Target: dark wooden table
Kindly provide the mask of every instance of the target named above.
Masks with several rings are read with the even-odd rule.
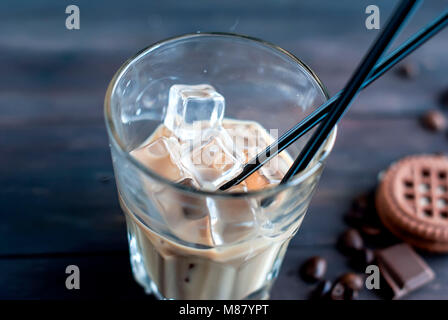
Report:
[[[124,220],[118,204],[102,108],[106,87],[113,74],[126,59],[150,43],[178,34],[200,31],[219,31],[243,33],[273,42],[294,53],[311,66],[333,93],[341,88],[378,32],[367,30],[364,25],[366,6],[373,1],[269,1],[241,0],[213,1],[75,1],[81,11],[81,30],[70,31],[65,28],[65,7],[72,2],[57,1],[23,2],[4,0],[0,3],[0,170],[0,299],[23,299],[136,298],[149,299],[131,277]],[[448,32],[444,31],[408,59],[420,67],[420,73],[415,80],[401,79],[392,72],[373,85],[360,96],[340,125],[337,142],[301,230],[290,245],[280,274],[272,293],[272,299],[305,299],[312,287],[297,278],[297,268],[308,256],[318,254],[328,258],[330,279],[349,269],[346,258],[335,250],[336,236],[346,228],[342,218],[356,195],[375,186],[378,172],[395,160],[408,154],[438,152],[448,149],[447,135],[430,133],[422,129],[417,120],[425,110],[437,108],[437,93],[448,86]],[[410,299],[448,299],[448,256],[424,256],[436,272],[437,280],[407,297]],[[425,2],[398,40],[404,39],[447,7],[447,1]],[[65,287],[65,267],[71,264],[79,265],[81,272],[81,289],[69,291]],[[393,7],[393,1],[378,0],[383,26]],[[364,291],[361,298],[377,299],[377,293]]]

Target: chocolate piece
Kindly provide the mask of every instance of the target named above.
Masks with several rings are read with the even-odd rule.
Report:
[[[307,281],[311,282],[319,280],[323,278],[327,269],[327,262],[324,258],[317,256],[316,256],[309,258],[302,266],[300,272],[304,280]]]
[[[331,281],[327,280],[323,280],[325,281],[321,281],[316,287],[315,290],[312,291],[311,295],[311,299],[322,300],[327,298],[332,288],[332,284]]]
[[[417,64],[409,62],[404,62],[398,66],[396,73],[401,77],[407,79],[411,79],[415,78],[418,74],[419,72],[419,68]]]
[[[357,251],[357,250],[361,250],[364,246],[364,242],[359,232],[355,229],[349,229],[343,233],[340,237],[338,243],[339,247],[341,251],[347,254],[351,254]]]
[[[364,286],[364,281],[363,277],[357,274],[352,272],[348,272],[343,275],[339,278],[338,282],[342,283],[344,286],[349,288],[353,290],[353,291],[357,291],[361,290]]]
[[[446,121],[444,115],[440,112],[436,110],[431,110],[427,112],[421,117],[421,121],[424,127],[432,131],[441,131],[445,129],[446,127]]]
[[[435,276],[433,271],[413,249],[408,245],[403,243],[384,249],[377,251],[377,259],[380,272],[384,279],[393,291],[393,299],[398,299],[400,298],[433,280]]]

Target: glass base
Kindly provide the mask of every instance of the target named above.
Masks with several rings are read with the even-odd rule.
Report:
[[[156,283],[151,278],[146,271],[144,258],[140,252],[137,237],[132,232],[128,232],[128,236],[130,253],[130,261],[134,279],[144,288],[146,294],[154,295],[158,300],[172,300],[172,298],[164,296],[160,291]],[[281,264],[284,249],[286,249],[287,244],[284,244],[282,249],[279,250],[280,257],[277,257],[271,269],[266,275],[265,280],[260,280],[261,287],[260,287],[253,292],[243,297],[239,296],[236,298],[243,300],[265,300],[269,299],[269,292],[278,274]],[[223,296],[221,298],[214,298],[218,300],[225,299],[236,299],[233,295]],[[198,292],[198,299],[203,299],[206,297],[201,297],[200,292]],[[191,297],[195,296],[193,293]]]
[[[144,268],[143,258],[139,252],[136,240],[136,238],[132,236],[132,234],[128,233],[129,244],[130,254],[130,260],[132,272],[134,278],[144,289],[146,294],[150,295],[154,295],[157,299],[162,300],[173,300],[163,296],[159,291],[156,284],[148,275]],[[273,283],[278,273],[280,266],[279,262],[277,265],[273,268],[273,272],[271,276],[271,280],[268,282],[261,288],[241,299],[244,300],[269,300],[269,293]]]
[[[144,289],[147,294],[153,294],[157,299],[192,300],[249,300],[268,299],[270,290],[278,274],[290,237],[285,236],[278,239],[257,238],[252,242],[245,242],[232,247],[221,249],[199,249],[181,246],[164,238],[153,232],[133,217],[131,213],[126,212],[131,267],[134,278]]]

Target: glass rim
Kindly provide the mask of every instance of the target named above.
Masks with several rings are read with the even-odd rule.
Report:
[[[319,159],[312,167],[308,167],[301,173],[286,183],[277,185],[259,190],[244,192],[233,192],[213,191],[192,188],[167,179],[145,166],[131,155],[126,149],[116,130],[112,117],[111,106],[111,98],[116,89],[117,84],[123,75],[133,63],[148,54],[166,45],[182,40],[203,37],[225,37],[246,40],[250,42],[254,42],[287,57],[308,72],[319,87],[326,100],[328,100],[330,96],[327,89],[321,80],[309,66],[290,52],[272,43],[253,37],[241,34],[221,32],[199,32],[195,33],[189,33],[168,38],[154,43],[142,49],[133,56],[125,61],[116,72],[110,82],[107,89],[104,102],[104,114],[107,132],[111,142],[116,148],[121,155],[141,172],[159,182],[167,185],[183,192],[206,196],[229,198],[259,196],[266,196],[278,193],[286,189],[290,189],[300,184],[321,167],[333,148],[337,132],[337,125],[324,143],[329,145],[329,149],[325,152],[321,153]]]

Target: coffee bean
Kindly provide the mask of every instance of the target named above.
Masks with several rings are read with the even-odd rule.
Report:
[[[382,231],[380,227],[372,226],[374,225],[363,224],[362,226],[361,224],[360,231],[364,234],[365,234],[369,236],[376,236],[380,234],[381,234]]]
[[[340,278],[333,286],[329,296],[331,300],[354,300],[358,298],[358,292],[360,291],[355,288],[362,287],[362,283],[360,286],[359,279],[357,279],[358,275],[351,273],[347,273]],[[362,277],[360,281],[362,282]]]
[[[346,287],[350,288],[354,291],[358,291],[362,289],[364,285],[364,282],[363,277],[357,274],[352,272],[348,272],[341,276],[338,281]]]
[[[447,88],[440,93],[439,98],[439,102],[443,107],[448,108],[448,88]]]
[[[367,194],[362,194],[357,197],[356,198],[353,203],[353,209],[360,210],[364,210],[368,208],[369,202],[369,195]]]
[[[365,271],[365,268],[373,263],[375,258],[374,253],[371,249],[365,248],[364,249],[358,250],[354,253],[351,259],[351,265],[356,269],[363,272]]]
[[[357,229],[364,225],[372,220],[377,216],[375,206],[375,189],[369,191],[359,195],[353,200],[351,208],[344,218],[347,224]]]
[[[417,64],[409,62],[406,62],[399,65],[396,72],[400,77],[407,79],[411,79],[415,78],[418,74],[419,72],[419,68]]]
[[[350,209],[344,217],[345,222],[349,225],[353,227],[360,227],[363,223],[366,217],[365,218],[365,213],[366,212],[355,209]]]
[[[379,217],[375,206],[372,206],[366,213],[365,218],[363,222],[359,228],[362,233],[366,235],[373,236],[380,235],[378,234],[383,233],[384,229],[383,225]]]
[[[333,300],[344,300],[345,292],[345,288],[343,284],[338,282],[336,283],[335,283],[330,293],[330,299]]]
[[[324,258],[317,256],[316,256],[309,258],[302,266],[300,272],[304,280],[307,281],[311,282],[319,280],[323,278],[327,269],[327,262]]]
[[[431,110],[427,112],[421,117],[421,122],[424,127],[432,131],[441,131],[445,129],[446,127],[446,120],[443,114],[440,112],[436,110]]]
[[[344,294],[344,300],[357,300],[359,292],[350,288],[346,288]]]
[[[339,247],[341,251],[347,254],[351,254],[359,250],[363,249],[364,245],[364,242],[359,232],[355,229],[349,229],[343,233],[340,237],[338,243]]]
[[[311,299],[322,300],[327,298],[332,288],[332,284],[331,281],[327,280],[324,280],[320,282],[312,292],[311,295]]]

